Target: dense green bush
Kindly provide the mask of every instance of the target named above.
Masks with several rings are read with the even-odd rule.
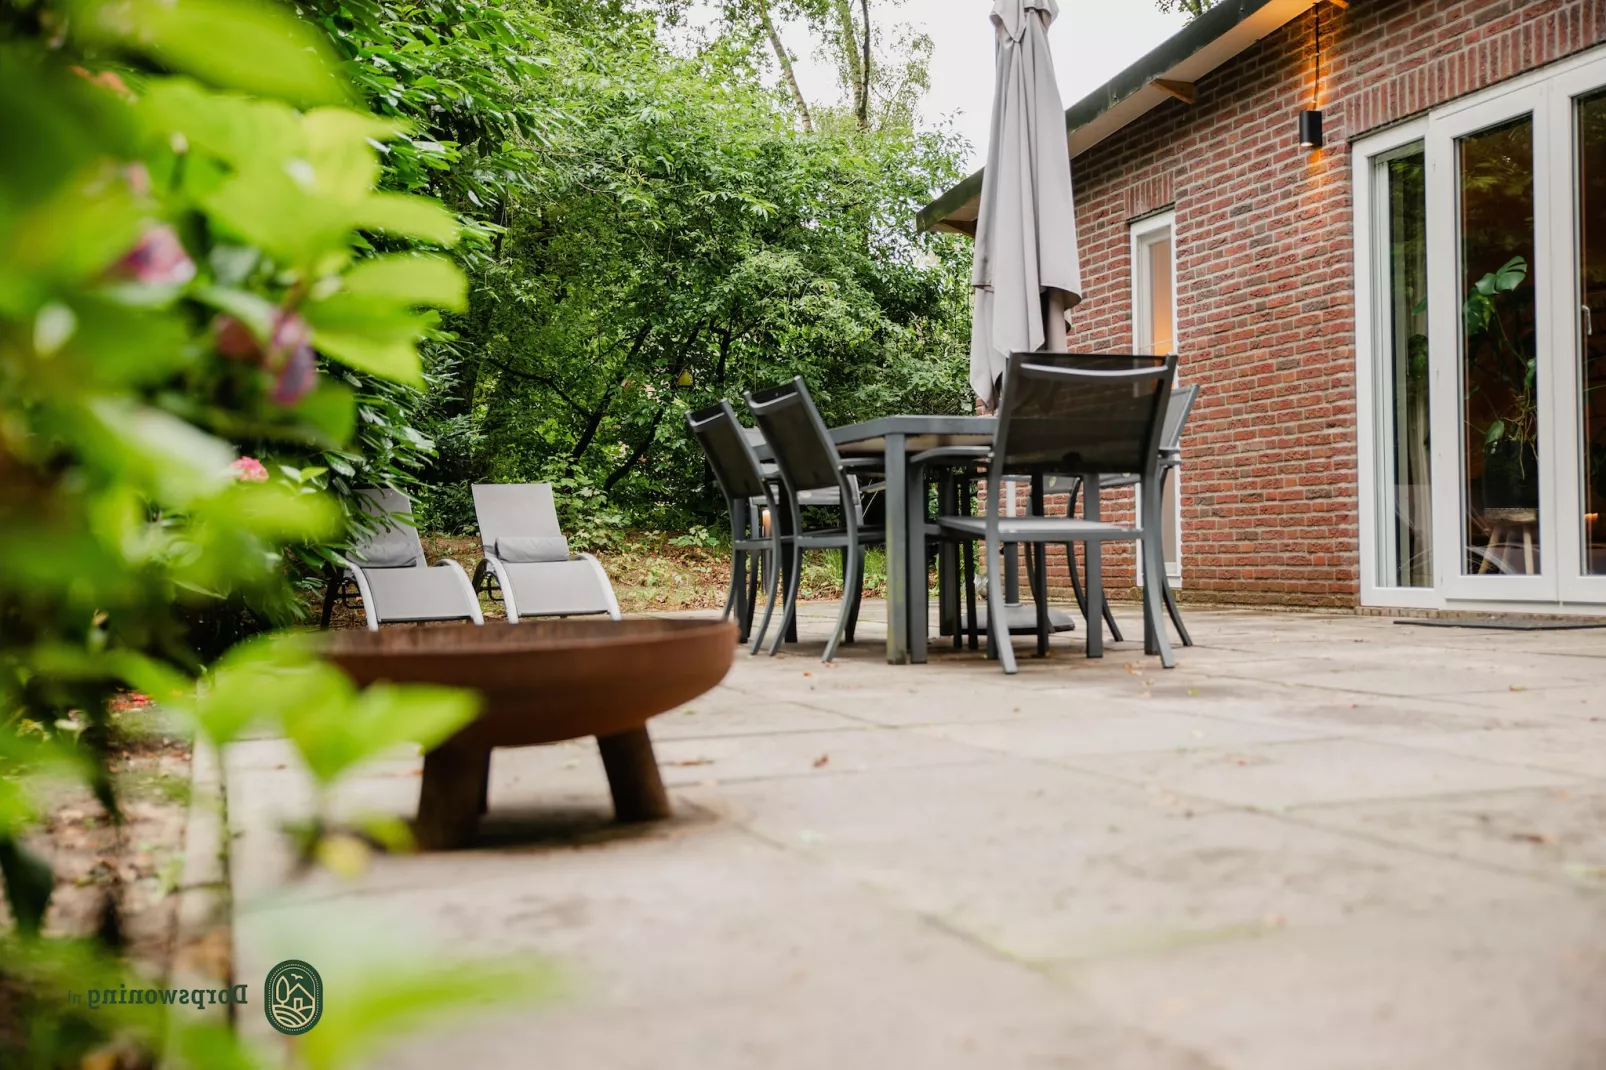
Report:
[[[900,112],[866,129],[849,114],[819,109],[813,133],[800,132],[785,101],[760,83],[753,53],[734,37],[720,37],[691,57],[673,55],[660,40],[651,14],[622,5],[516,2],[347,3],[315,5],[375,110],[414,120],[428,135],[395,147],[387,159],[387,182],[440,195],[471,231],[460,257],[471,278],[469,310],[446,323],[454,338],[425,347],[434,380],[411,417],[439,447],[419,488],[425,525],[448,533],[473,529],[467,482],[555,479],[565,483],[565,522],[594,546],[623,524],[674,529],[712,520],[717,509],[700,455],[684,430],[684,411],[798,374],[806,376],[831,420],[847,421],[899,410],[967,411],[968,249],[954,240],[912,234],[913,213],[936,191],[959,176],[953,139],[912,129]]]

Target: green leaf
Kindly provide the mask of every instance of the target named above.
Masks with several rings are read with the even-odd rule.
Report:
[[[1503,439],[1506,431],[1506,423],[1500,419],[1496,419],[1489,427],[1486,433],[1485,442],[1486,448],[1492,448]]]
[[[429,750],[474,719],[480,702],[475,692],[419,685],[403,686],[379,684],[368,687],[356,701],[337,709],[333,703],[305,704],[285,710],[283,723],[288,736],[294,742],[315,778],[326,785],[358,763],[375,759],[402,743],[414,743]],[[344,674],[326,664],[318,667],[344,678]]]
[[[339,64],[325,37],[309,23],[295,17],[288,8],[254,0],[91,0],[77,4],[80,32],[89,39],[152,58],[170,70],[191,74],[219,87],[290,101],[301,105],[342,103],[350,99],[350,90],[337,72]]]
[[[412,333],[402,337],[381,338],[353,331],[314,329],[313,342],[318,350],[352,367],[390,381],[419,388],[424,385],[422,367]],[[309,320],[314,318],[309,309]]]
[[[349,294],[388,299],[398,305],[411,306],[425,305],[461,312],[467,308],[467,280],[460,268],[445,257],[401,254],[377,257],[357,262],[343,277],[343,291]]]
[[[228,466],[234,461],[234,451],[228,444],[167,413],[114,395],[91,399],[74,422],[83,451],[102,469],[115,473],[146,492],[160,505],[184,508],[219,492],[234,482]]]
[[[363,229],[380,231],[399,238],[412,238],[442,246],[450,246],[456,242],[460,233],[460,228],[453,216],[436,201],[406,194],[380,193],[365,198],[352,212],[354,224]]]

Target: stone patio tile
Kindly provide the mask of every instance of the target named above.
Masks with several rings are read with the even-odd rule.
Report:
[[[1320,827],[1344,830],[1438,854],[1450,855],[1554,881],[1559,880],[1606,889],[1606,786],[1586,785],[1575,787],[1519,790],[1428,799],[1312,806],[1293,811],[1290,817]]]
[[[1390,742],[1399,746],[1415,746],[1501,764],[1542,769],[1596,779],[1606,779],[1606,719],[1578,718],[1569,723],[1488,728],[1474,731],[1406,735],[1391,738]]]
[[[1549,885],[1239,810],[1214,809],[1162,792],[1148,792],[1049,767],[1020,764],[1002,781],[998,769],[912,770],[832,784],[805,782],[728,785],[690,791],[687,797],[775,843],[807,853],[837,872],[877,890],[904,910],[940,919],[943,925],[1024,962],[1082,958],[1243,938],[1282,925],[1326,924],[1357,915],[1452,908],[1556,894]]]
[[[1263,939],[1186,949],[1140,959],[1080,964],[1066,969],[1095,1004],[1159,1035],[1204,1052],[1213,1066],[1241,1070],[1596,1070],[1606,1045],[1606,913],[1600,899],[1571,896],[1500,907],[1370,918],[1336,926],[1287,931]]]
[[[1575,778],[1544,771],[1467,759],[1419,748],[1393,747],[1379,740],[1334,739],[1182,753],[1109,755],[1062,758],[1064,763],[1206,799],[1270,809],[1313,803],[1438,795],[1528,787],[1562,786],[1576,782]]]
[[[722,688],[679,709],[652,719],[650,730],[655,739],[678,739],[773,733],[807,732],[852,729],[862,727],[862,722],[834,713],[772,698],[760,700],[749,694]]]
[[[1509,691],[1514,687],[1558,686],[1585,683],[1591,678],[1582,672],[1572,677],[1540,677],[1533,670],[1486,659],[1473,659],[1451,666],[1440,664],[1369,665],[1364,659],[1345,661],[1317,658],[1283,659],[1248,659],[1240,663],[1203,669],[1207,674],[1220,677],[1269,681],[1284,685],[1338,692],[1411,697],[1442,697]]]
[[[1318,738],[1333,734],[1310,728],[1213,717],[1187,711],[1173,713],[1151,701],[1127,700],[1115,709],[1113,703],[1075,715],[1067,722],[1048,717],[1003,722],[943,724],[912,730],[920,734],[954,741],[982,749],[1045,760],[1068,756],[1134,752],[1190,750]]]
[[[447,873],[429,859],[387,859],[353,886],[319,880],[295,900],[246,915],[242,975],[256,976],[290,953],[312,913],[360,912],[368,925],[382,924],[397,933],[426,934],[435,955],[534,955],[556,964],[567,984],[564,998],[394,1046],[376,1064],[392,1069],[537,1065],[582,1070],[679,1066],[711,1070],[816,1070],[894,1067],[1209,1070],[1209,1063],[1128,1026],[1112,1026],[1043,976],[920,918],[895,911],[851,883],[731,828],[710,827],[674,836],[648,836],[614,848],[459,853]]]

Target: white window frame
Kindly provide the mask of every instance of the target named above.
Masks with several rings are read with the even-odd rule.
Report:
[[[1423,117],[1356,140],[1352,146],[1354,221],[1359,554],[1361,601],[1366,606],[1606,614],[1606,577],[1584,575],[1582,536],[1572,514],[1581,512],[1582,469],[1579,453],[1582,413],[1576,365],[1582,331],[1577,278],[1575,99],[1606,87],[1606,45],[1450,103]],[[1541,354],[1540,422],[1545,432],[1541,478],[1540,576],[1464,575],[1463,463],[1459,315],[1459,259],[1455,165],[1456,139],[1530,112],[1533,116],[1536,169],[1535,265]],[[1434,545],[1433,588],[1400,588],[1379,582],[1393,486],[1379,465],[1387,456],[1379,447],[1391,416],[1382,384],[1388,352],[1380,289],[1387,284],[1381,235],[1387,209],[1375,184],[1380,160],[1417,141],[1426,151],[1428,203],[1430,379]]]
[[[1151,306],[1153,261],[1147,249],[1159,240],[1168,236],[1171,244],[1172,353],[1180,352],[1180,313],[1177,283],[1178,246],[1175,210],[1169,209],[1140,218],[1129,224],[1132,346],[1135,353],[1152,353],[1153,339],[1146,339],[1152,323]],[[1175,514],[1169,519],[1177,560],[1165,562],[1168,580],[1174,588],[1181,588],[1183,581],[1182,469],[1172,470],[1168,477],[1176,506]],[[1142,547],[1138,547],[1137,585],[1143,586]],[[1135,502],[1136,520],[1142,525],[1141,502]]]

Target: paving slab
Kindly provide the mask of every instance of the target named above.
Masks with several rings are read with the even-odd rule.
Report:
[[[867,603],[860,638],[831,669],[816,660],[835,607],[805,606],[801,643],[775,658],[739,656],[724,685],[651,725],[677,816],[661,825],[616,826],[594,742],[496,752],[481,839],[468,851],[382,858],[354,879],[297,870],[281,826],[308,813],[313,795],[289,745],[276,739],[243,741],[225,752],[238,977],[254,981],[281,958],[324,956],[339,989],[343,943],[370,929],[415,960],[526,954],[561,974],[562,994],[412,1037],[373,1058],[385,1068],[544,1066],[560,1070],[1090,1067],[1100,1070],[1567,1069],[1606,1065],[1606,633],[1461,633],[1351,615],[1186,610],[1198,643],[1166,673],[1132,641],[1087,660],[1079,633],[1056,636],[1045,660],[1020,643],[1021,675],[1009,679],[981,655],[935,642],[930,665],[887,667],[879,649],[885,607]],[[329,801],[335,817],[410,813],[418,798],[420,757],[405,747],[352,777]]]

